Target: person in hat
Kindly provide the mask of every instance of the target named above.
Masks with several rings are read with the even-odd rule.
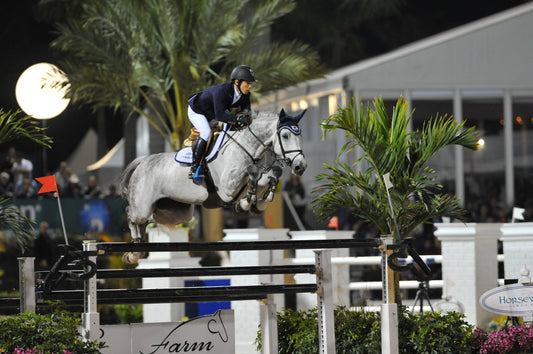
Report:
[[[254,72],[251,67],[244,65],[239,65],[232,70],[230,82],[213,86],[191,96],[188,101],[188,118],[199,133],[199,136],[193,144],[193,162],[189,174],[189,178],[193,178],[198,170],[199,177],[203,177],[201,170],[198,169],[206,150],[207,142],[211,133],[210,121],[216,121],[234,124],[238,127],[242,127],[251,124],[250,101],[250,92],[253,82],[256,81]]]

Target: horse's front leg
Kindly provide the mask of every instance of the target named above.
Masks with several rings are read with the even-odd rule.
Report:
[[[267,207],[267,203],[272,202],[282,171],[281,166],[273,166],[272,170],[268,174],[263,176],[258,182],[260,198],[253,204],[251,208],[251,212],[257,215],[262,213]]]
[[[236,212],[242,212],[250,210],[251,206],[256,203],[257,199],[257,183],[259,175],[259,168],[255,165],[249,165],[247,169],[247,173],[249,178],[247,183],[247,187],[246,196],[240,200],[236,205]]]

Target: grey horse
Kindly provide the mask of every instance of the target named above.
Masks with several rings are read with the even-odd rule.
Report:
[[[215,159],[207,163],[208,175],[203,184],[198,185],[188,178],[188,166],[175,161],[175,153],[171,152],[154,154],[137,158],[126,167],[121,176],[121,194],[128,202],[127,214],[132,240],[138,242],[146,240],[146,226],[152,222],[167,225],[175,225],[189,221],[193,215],[195,205],[213,208],[232,205],[238,212],[252,211],[258,213],[264,210],[273,197],[273,191],[281,173],[280,166],[290,166],[293,174],[302,175],[308,165],[302,150],[303,141],[298,123],[305,111],[293,117],[281,110],[280,114],[272,112],[254,112],[252,124],[238,131],[229,131]],[[126,253],[123,258],[126,263],[134,263],[138,261],[139,253]]]

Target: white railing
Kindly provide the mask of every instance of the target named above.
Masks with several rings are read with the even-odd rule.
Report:
[[[381,265],[381,256],[354,256],[352,257],[332,257],[331,262],[332,266],[338,266],[343,265],[354,266]],[[337,287],[334,291],[342,291],[346,290],[351,291],[381,290],[383,286],[382,281],[351,281],[346,289]],[[287,258],[280,260],[274,264],[281,265],[293,265],[312,264],[315,260],[308,257],[301,257],[299,258]],[[399,285],[401,290],[410,290],[419,288],[420,282],[416,280],[400,280]],[[441,264],[443,259],[443,255],[419,255],[427,264]],[[442,289],[445,282],[441,279],[432,279],[427,282],[427,289]],[[401,264],[406,264],[414,262],[411,256],[407,258],[399,258],[398,261]],[[504,262],[504,255],[500,253],[497,257],[498,262]],[[373,306],[372,303],[364,308],[371,309],[375,307],[379,310],[379,307]],[[504,279],[498,279],[498,285],[504,285]],[[424,308],[430,310],[429,306]],[[436,301],[441,299],[432,299]],[[361,307],[359,304],[355,307]],[[412,299],[403,299],[406,300],[414,300]]]

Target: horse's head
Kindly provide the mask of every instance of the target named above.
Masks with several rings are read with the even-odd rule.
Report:
[[[274,148],[276,155],[281,157],[291,168],[293,173],[297,175],[302,175],[306,169],[307,163],[302,150],[303,146],[303,141],[298,123],[305,113],[306,109],[294,117],[286,114],[283,108],[280,112],[277,127],[277,139],[275,139]]]

